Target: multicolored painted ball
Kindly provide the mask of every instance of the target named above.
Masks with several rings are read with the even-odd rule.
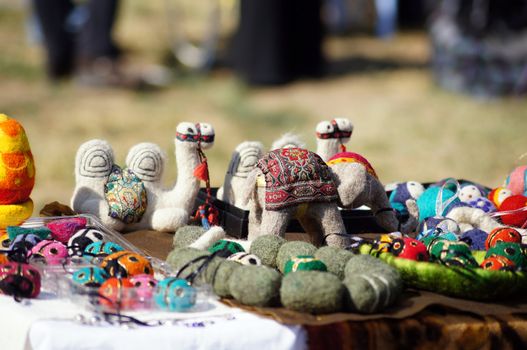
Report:
[[[109,209],[108,215],[113,218],[118,219],[125,223],[135,223],[140,221],[147,208],[148,203],[146,190],[142,180],[129,168],[122,169],[116,165],[113,165],[112,169],[104,188],[104,193]]]
[[[497,209],[495,205],[488,198],[484,197],[480,197],[467,202],[467,203],[470,207],[483,210],[486,213],[492,213],[496,211]]]
[[[87,223],[87,219],[83,217],[72,217],[74,218],[59,219],[46,223],[46,227],[50,229],[52,238],[63,243],[67,243],[73,234],[86,227]]]
[[[505,186],[515,195],[522,195],[527,196],[527,165],[517,167],[510,173],[505,182]]]
[[[507,198],[513,195],[512,191],[506,188],[502,187],[497,187],[489,192],[488,196],[487,196],[490,201],[494,204],[496,208],[499,208],[503,201]]]
[[[89,226],[76,232],[76,233],[72,235],[68,241],[68,254],[71,256],[82,256],[86,247],[90,244],[94,242],[102,241],[104,238],[104,233],[98,229],[94,227]]]
[[[33,247],[30,252],[30,258],[40,260],[49,265],[56,265],[61,263],[68,255],[67,247],[62,243],[58,241],[44,240]]]
[[[482,230],[478,229],[473,229],[463,233],[460,238],[460,240],[468,244],[471,250],[486,250],[485,246],[485,242],[488,236],[488,233]]]
[[[100,296],[99,300],[102,305],[114,309],[132,309],[137,304],[134,286],[132,282],[127,278],[121,278],[111,277],[102,283],[98,290]]]
[[[396,238],[400,238],[400,237],[392,235],[393,234],[382,234],[375,242],[375,248],[380,252],[389,252],[394,239]]]
[[[416,239],[408,237],[394,239],[391,247],[390,252],[397,257],[417,261],[429,261],[429,254],[425,245],[420,241]]]
[[[240,252],[245,252],[244,248],[238,243],[233,241],[225,240],[222,239],[215,242],[208,250],[211,253],[216,253],[217,255],[218,256],[226,258],[233,254]]]
[[[253,254],[248,253],[244,252],[239,252],[234,254],[233,254],[227,258],[227,260],[231,260],[239,263],[243,265],[254,265],[258,266],[262,264],[262,263],[259,257]]]
[[[512,213],[500,216],[503,223],[510,226],[522,227],[527,224],[527,197],[522,195],[512,195],[504,200],[498,208],[500,212],[515,211]]]
[[[141,255],[130,251],[120,251],[109,255],[103,259],[100,266],[105,269],[109,276],[116,277],[128,277],[143,274],[153,275],[154,271],[150,262],[148,259]]]
[[[197,291],[186,280],[174,277],[168,277],[159,282],[154,295],[154,300],[158,307],[164,310],[175,311],[185,311],[196,305],[197,295]]]
[[[41,288],[41,274],[36,268],[28,264],[15,262],[11,262],[0,265],[0,294],[12,295],[16,297],[31,298],[35,298],[39,295]]]
[[[317,259],[313,256],[305,255],[302,255],[293,257],[286,262],[284,269],[284,276],[291,272],[300,271],[327,271],[327,267],[321,260]]]
[[[484,259],[480,265],[480,267],[486,270],[502,271],[505,270],[515,270],[516,266],[515,266],[514,262],[507,258],[502,256],[493,256],[488,258]]]
[[[151,275],[141,274],[130,277],[130,280],[134,286],[136,290],[136,294],[141,301],[145,301],[149,300],[153,297],[158,281]]]
[[[458,196],[461,201],[465,203],[467,203],[482,196],[483,194],[477,186],[471,184],[467,184],[467,185],[462,186],[459,192]]]
[[[520,269],[527,267],[527,259],[523,251],[521,244],[518,243],[500,242],[488,250],[485,256],[487,258],[494,256],[500,256],[505,257],[514,262],[515,266]]]
[[[507,227],[499,227],[492,230],[488,235],[485,241],[485,251],[492,247],[494,247],[497,243],[504,242],[522,243],[522,238],[519,232],[513,228]]]
[[[75,283],[89,287],[100,287],[109,277],[104,269],[97,267],[83,267],[73,273],[72,279]]]
[[[83,256],[96,257],[105,257],[111,254],[124,250],[124,248],[118,244],[113,242],[107,242],[100,241],[91,243],[85,248]]]

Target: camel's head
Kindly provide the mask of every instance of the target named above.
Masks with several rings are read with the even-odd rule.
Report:
[[[181,122],[177,127],[176,142],[180,142],[184,144],[190,145],[194,145],[198,148],[198,143],[203,149],[207,149],[213,146],[215,134],[213,127],[207,123],[198,123],[194,124],[189,122]]]
[[[157,144],[149,143],[141,143],[132,147],[129,151],[126,160],[127,167],[133,171],[141,180],[151,182],[160,181],[163,173],[166,157],[164,153]]]
[[[318,139],[339,139],[342,144],[347,143],[352,135],[353,129],[353,125],[348,119],[342,118],[336,118],[330,121],[323,121],[317,124],[316,129],[316,134]]]
[[[103,140],[98,140],[94,139],[83,143],[79,148],[76,155],[76,176],[78,180],[81,177],[95,179],[93,178],[106,179],[111,172],[112,167],[114,163],[114,153],[109,143]]]

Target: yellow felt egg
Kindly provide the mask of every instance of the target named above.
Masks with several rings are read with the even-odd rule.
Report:
[[[29,218],[32,214],[33,210],[33,200],[29,199],[22,203],[0,205],[0,229],[4,229],[8,226],[15,226],[19,225]]]
[[[0,114],[0,204],[9,204],[22,203],[28,200],[34,185],[35,179],[35,170],[33,158],[25,131],[19,122],[6,116],[5,114]]]

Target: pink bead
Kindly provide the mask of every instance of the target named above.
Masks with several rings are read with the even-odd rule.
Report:
[[[130,280],[135,288],[136,293],[138,297],[142,300],[148,300],[152,298],[155,288],[157,285],[157,280],[153,276],[146,274],[141,274],[131,277]]]
[[[66,258],[68,255],[67,247],[62,243],[57,241],[43,240],[34,246],[31,250],[31,256],[36,257],[40,257],[44,259],[47,264],[52,265],[56,265],[61,263],[62,259]]]

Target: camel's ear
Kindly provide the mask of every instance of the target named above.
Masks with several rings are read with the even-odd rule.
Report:
[[[258,175],[261,173],[261,170],[255,167],[248,175],[244,184],[244,187],[241,192],[242,196],[241,197],[242,205],[247,206],[252,198],[254,200],[257,202],[256,196],[257,194],[257,190],[256,183]]]

